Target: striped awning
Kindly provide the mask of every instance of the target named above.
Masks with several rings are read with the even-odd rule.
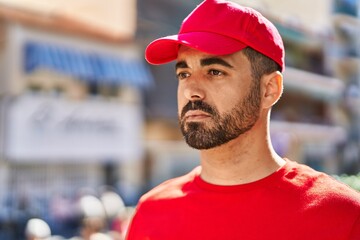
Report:
[[[24,54],[24,68],[26,73],[30,73],[40,68],[48,69],[72,76],[78,79],[102,84],[117,85],[134,85],[138,87],[145,87],[151,85],[153,80],[150,71],[144,62],[138,59],[132,59],[114,55],[110,55],[96,52],[87,52],[62,46],[47,44],[32,42],[27,42],[24,46],[23,52]]]

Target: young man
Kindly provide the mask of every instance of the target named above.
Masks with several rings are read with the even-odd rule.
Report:
[[[178,111],[181,130],[188,145],[200,150],[201,165],[186,175],[166,182],[147,193],[141,198],[127,235],[127,240],[152,239],[156,240],[193,239],[226,239],[255,239],[260,240],[269,239],[286,240],[293,239],[341,240],[360,239],[360,194],[346,186],[337,182],[327,175],[278,156],[272,147],[269,135],[269,119],[271,108],[281,96],[283,87],[284,51],[282,40],[276,28],[258,12],[227,1],[217,0],[205,0],[184,20],[178,35],[161,38],[151,43],[146,50],[146,60],[154,65],[176,60],[176,74],[178,78]]]

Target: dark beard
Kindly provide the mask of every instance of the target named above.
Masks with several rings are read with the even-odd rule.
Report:
[[[189,102],[182,110],[179,120],[181,131],[188,145],[196,149],[210,149],[226,143],[234,139],[243,134],[252,128],[258,119],[260,111],[260,91],[258,86],[255,83],[250,90],[248,95],[242,101],[240,100],[229,112],[222,116],[218,112],[215,108],[202,101]],[[203,122],[192,122],[186,123],[184,120],[184,114],[190,110],[199,110],[211,114],[212,121],[211,126]]]

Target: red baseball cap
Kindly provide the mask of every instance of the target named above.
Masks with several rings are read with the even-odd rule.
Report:
[[[155,40],[148,45],[145,51],[145,57],[148,62],[152,64],[163,64],[175,60],[177,57],[179,46],[184,45],[210,54],[219,55],[225,55],[237,52],[248,46],[267,56],[279,64],[283,71],[285,67],[284,58],[284,48],[282,39],[276,27],[267,19],[258,12],[251,8],[241,6],[233,2],[221,0],[205,0],[192,11],[184,20],[178,34],[165,37]]]

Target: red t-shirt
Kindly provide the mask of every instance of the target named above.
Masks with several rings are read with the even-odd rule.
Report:
[[[323,173],[318,172],[306,166],[287,160],[286,164],[276,172],[265,178],[251,183],[232,186],[220,186],[207,183],[200,178],[200,167],[196,168],[187,175],[165,182],[144,195],[140,200],[127,235],[127,240],[141,240],[145,239],[158,240],[242,240],[298,240],[360,240],[360,194]]]

